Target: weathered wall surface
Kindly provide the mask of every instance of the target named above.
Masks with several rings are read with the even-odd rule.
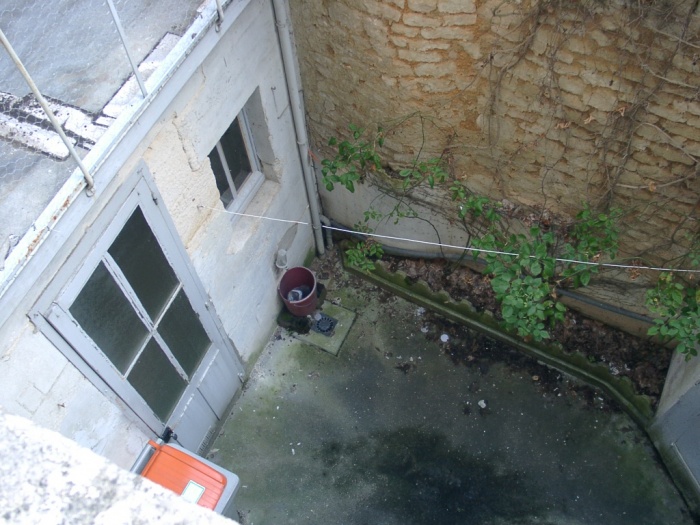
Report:
[[[274,263],[278,248],[286,248],[290,265],[301,264],[313,246],[312,228],[250,218],[237,218],[224,212],[207,155],[248,100],[258,97],[258,104],[253,109],[264,181],[243,212],[309,222],[301,169],[271,4],[265,0],[249,0],[237,18],[229,16],[232,28],[209,34],[172,77],[184,84],[177,93],[164,89],[132,130],[144,129],[145,136],[137,141],[123,140],[104,163],[104,171],[98,172],[95,197],[80,196],[3,297],[0,326],[0,406],[10,413],[30,419],[36,424],[58,432],[128,469],[153,433],[104,383],[96,386],[66,354],[68,343],[62,345],[42,331],[48,326],[32,323],[46,313],[37,303],[50,294],[51,301],[76,269],[70,267],[71,255],[85,244],[83,240],[102,218],[116,212],[114,203],[122,201],[134,186],[134,169],[144,161],[157,187],[165,208],[222,328],[222,335],[233,342],[243,361],[250,366],[268,338],[281,305],[275,288],[280,274]]]
[[[265,177],[264,183],[243,213],[309,222],[306,199],[291,114],[287,100],[283,63],[274,31],[275,24],[271,6],[268,2],[255,1],[236,20],[237,29],[228,32],[172,104],[162,121],[154,130],[154,137],[143,154],[201,280],[227,333],[244,361],[249,361],[265,344],[280,308],[276,290],[278,274],[274,259],[279,248],[288,249],[290,264],[301,264],[312,245],[311,227],[300,227],[292,245],[279,246],[290,224],[229,215],[224,212],[207,155],[243,108],[249,109],[249,117],[255,126],[254,139]],[[276,96],[286,104],[279,104]]]
[[[404,165],[417,157],[446,156],[455,177],[466,181],[469,190],[524,206],[545,207],[557,213],[572,214],[586,201],[598,206],[616,206],[624,209],[622,245],[625,253],[659,263],[685,253],[686,236],[696,234],[700,185],[697,174],[700,155],[700,63],[698,59],[700,18],[696,2],[676,2],[669,8],[622,0],[600,2],[436,0],[349,1],[295,0],[291,2],[311,133],[321,157],[329,151],[324,147],[329,136],[347,136],[347,123],[372,128],[381,123],[387,133],[384,155],[392,167]],[[342,195],[324,195],[325,212],[332,217]]]
[[[439,156],[446,160],[453,178],[463,181],[470,191],[503,201],[527,214],[545,209],[556,215],[573,216],[585,202],[598,209],[622,208],[620,259],[675,266],[697,238],[700,194],[700,15],[697,0],[664,3],[617,0],[572,2],[560,0],[291,0],[312,144],[321,159],[333,155],[327,144],[329,136],[349,138],[348,123],[373,130],[382,125],[387,139],[381,151],[389,169],[403,168],[416,160]],[[692,498],[700,502],[696,479],[700,479],[700,458],[690,444],[697,442],[688,413],[697,414],[700,398],[691,387],[698,381],[697,366],[678,373],[682,358],[678,356],[667,384],[655,436],[665,458],[682,458],[674,472]],[[322,193],[325,214],[348,225],[358,222],[369,206],[385,214],[397,201],[371,184],[362,184],[353,198],[342,188]],[[632,272],[616,271],[597,278],[587,292],[609,304],[644,313],[643,290],[657,274],[637,278]],[[416,209],[438,229],[442,243],[462,245],[468,240],[461,229],[454,227],[456,211],[447,194],[426,193]],[[432,241],[439,238],[426,221],[404,219],[377,224],[376,233]],[[425,246],[403,243],[400,247],[426,250]]]
[[[0,406],[0,452],[3,458],[0,469],[4,481],[0,486],[0,505],[3,510],[3,522],[19,524],[40,523],[105,524],[128,523],[150,524],[161,523],[165,520],[174,525],[191,523],[221,525],[236,523],[200,506],[186,502],[178,495],[148,480],[123,470],[101,457],[54,432],[37,426],[20,417],[5,414]]]

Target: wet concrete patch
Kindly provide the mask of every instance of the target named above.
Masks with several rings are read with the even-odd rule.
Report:
[[[385,490],[377,490],[367,502],[367,509],[382,508],[404,523],[485,523],[493,519],[522,520],[539,515],[538,503],[530,497],[527,488],[531,485],[523,472],[501,470],[482,458],[472,456],[464,447],[454,447],[444,435],[434,430],[408,427],[379,433],[349,443],[331,442],[324,445],[321,451],[321,459],[326,469],[324,473],[339,490],[346,490],[358,476],[372,480],[377,487],[387,483]],[[368,521],[372,521],[372,515],[367,515]]]
[[[358,314],[337,358],[280,331],[263,354],[214,447],[213,460],[240,475],[242,486],[237,499],[241,522],[247,525],[270,523],[329,524],[393,524],[457,523],[490,525],[519,524],[574,525],[612,523],[617,525],[690,524],[682,501],[658,462],[645,436],[626,415],[597,400],[602,397],[595,390],[587,397],[585,386],[558,373],[544,381],[532,375],[545,375],[535,361],[501,360],[510,350],[496,345],[488,355],[461,349],[460,359],[453,360],[448,347],[463,342],[442,343],[440,322],[411,304],[344,277],[343,288],[331,291],[344,307]]]

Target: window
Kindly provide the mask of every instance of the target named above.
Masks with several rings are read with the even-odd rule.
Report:
[[[246,113],[242,111],[234,120],[209,155],[211,165],[222,202],[227,209],[231,209],[234,201],[239,208],[252,191],[247,186],[259,186],[263,179],[259,166]]]
[[[179,281],[148,225],[141,210],[137,207],[69,308],[69,312],[110,361],[120,374],[148,404],[161,421],[167,421],[202,358],[211,344]]]

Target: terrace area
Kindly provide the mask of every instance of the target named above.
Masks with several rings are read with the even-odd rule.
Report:
[[[153,2],[129,2],[122,0],[90,0],[82,3],[78,9],[70,2],[27,2],[0,7],[0,30],[57,119],[74,151],[73,157],[38,101],[9,51],[0,47],[0,149],[0,294],[23,263],[23,255],[35,247],[65,208],[64,204],[84,185],[79,159],[88,173],[94,176],[120,135],[120,130],[133,124],[134,110],[159,85],[149,81],[168,54],[209,3],[200,0]],[[138,79],[134,73],[134,67],[139,71]],[[17,246],[16,255],[9,256]]]
[[[333,256],[313,266],[328,292],[321,311],[340,320],[331,338],[318,334],[300,335],[283,328],[277,330],[255,366],[243,392],[210,451],[209,459],[239,474],[242,484],[236,499],[240,522],[247,525],[267,523],[344,524],[470,523],[489,524],[625,524],[692,523],[684,503],[658,460],[652,445],[638,426],[603,394],[496,341],[459,326],[346,272]]]

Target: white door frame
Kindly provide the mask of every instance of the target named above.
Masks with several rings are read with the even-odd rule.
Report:
[[[203,392],[212,387],[203,383],[215,360],[224,361],[236,377],[231,379],[232,397],[242,381],[244,370],[237,352],[214,311],[171,219],[162,204],[162,200],[144,162],[142,162],[102,211],[65,262],[30,314],[33,320],[42,331],[93,384],[120,406],[125,406],[155,435],[160,435],[166,425],[176,429],[186,418],[188,406],[207,406],[202,402]],[[150,228],[181,283],[182,287],[212,344],[201,361],[167,422],[162,422],[118,372],[106,356],[99,350],[71,316],[68,309],[89,278],[107,250],[137,206],[141,208]],[[190,436],[191,443],[184,443],[185,447],[197,449],[201,442]],[[218,419],[225,415],[220,407],[211,411]],[[183,434],[196,437],[197,431],[186,430]],[[203,428],[202,433],[206,435],[210,428]],[[199,419],[190,415],[190,421]]]

